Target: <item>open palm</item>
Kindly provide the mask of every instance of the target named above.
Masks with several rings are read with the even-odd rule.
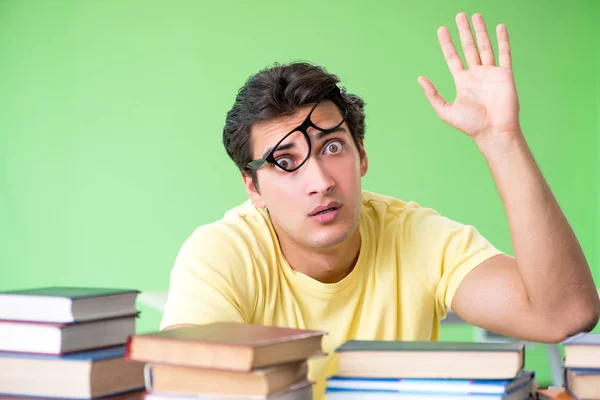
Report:
[[[443,27],[439,28],[438,35],[441,47],[456,86],[456,100],[452,103],[447,103],[430,81],[423,76],[418,79],[431,105],[442,120],[477,140],[481,139],[491,133],[510,134],[520,131],[518,97],[514,80],[508,34],[504,25],[497,26],[499,62],[497,67],[489,36],[482,16],[478,14],[473,15],[473,24],[475,29],[478,45],[475,43],[466,14],[460,13],[456,19],[462,46],[469,69],[465,69],[453,43],[447,28]]]

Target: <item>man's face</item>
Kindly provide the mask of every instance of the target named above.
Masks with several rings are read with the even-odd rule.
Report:
[[[291,172],[284,171],[272,164],[267,164],[257,171],[260,192],[255,189],[250,177],[244,176],[246,190],[256,206],[261,208],[266,207],[269,211],[271,218],[280,240],[291,241],[303,247],[324,248],[340,244],[357,229],[360,215],[361,201],[361,189],[360,178],[366,173],[368,165],[367,158],[361,141],[359,150],[363,153],[362,159],[345,121],[336,132],[319,135],[320,131],[314,128],[308,128],[312,150],[309,158],[298,170]],[[281,117],[254,125],[252,129],[253,159],[260,158],[289,132],[301,123],[307,115],[311,107],[305,107],[292,116]],[[332,101],[322,101],[312,114],[311,119],[317,126],[330,126],[341,119],[341,112]],[[283,152],[275,157],[286,157]]]

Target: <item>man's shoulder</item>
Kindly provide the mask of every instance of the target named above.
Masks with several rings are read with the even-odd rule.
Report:
[[[264,211],[257,209],[249,200],[226,211],[220,219],[197,226],[193,231],[186,241],[185,246],[202,247],[200,248],[228,247],[228,251],[232,250],[232,245],[237,250],[242,250],[248,247],[253,243],[262,239],[268,240],[270,236],[270,230],[268,218]]]
[[[404,200],[399,198],[370,191],[363,190],[361,194],[362,207],[364,214],[392,220],[404,220],[408,218],[413,218],[417,216],[436,215],[440,214],[432,208],[426,207],[415,201],[411,200]]]

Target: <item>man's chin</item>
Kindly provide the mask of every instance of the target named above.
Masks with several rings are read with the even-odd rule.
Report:
[[[322,248],[327,248],[336,246],[340,245],[350,238],[352,232],[348,230],[336,232],[328,232],[320,235],[316,235],[310,239],[315,247]]]

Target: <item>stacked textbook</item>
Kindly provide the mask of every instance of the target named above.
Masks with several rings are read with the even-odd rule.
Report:
[[[131,337],[127,347],[126,358],[145,363],[146,392],[144,396],[145,400],[168,400],[202,398],[304,400],[312,400],[312,382],[308,380],[308,358],[322,355],[322,337],[325,332],[248,324],[219,322],[211,324],[180,327]]]
[[[0,396],[41,397],[69,399],[116,398],[139,398],[143,383],[143,364],[128,361],[124,359],[125,345],[129,336],[135,334],[135,321],[137,314],[135,301],[139,292],[135,290],[69,287],[48,287],[0,293]]]
[[[600,399],[600,333],[582,333],[566,339],[563,343],[565,349],[564,372],[565,372],[564,385],[567,392],[577,399]]]
[[[411,399],[490,400],[499,399],[522,400],[532,398],[535,394],[537,387],[533,372],[524,370],[524,344],[519,342],[507,343],[445,342],[399,341],[348,341],[336,350],[339,362],[337,374],[327,379],[327,400],[392,399]]]

